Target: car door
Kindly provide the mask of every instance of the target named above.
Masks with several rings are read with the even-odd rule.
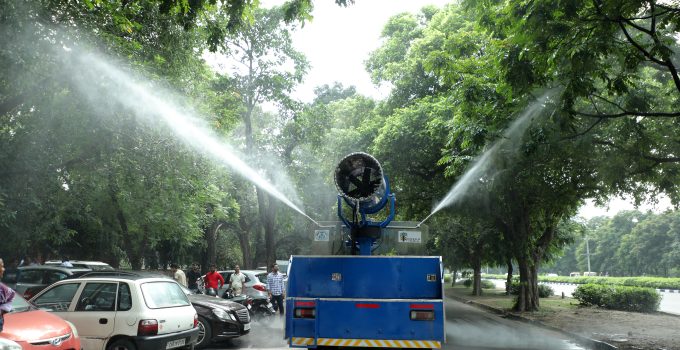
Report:
[[[119,285],[116,281],[88,281],[85,284],[69,314],[69,321],[75,325],[81,338],[81,342],[84,349],[103,349],[106,343],[114,332],[118,289]]]
[[[76,297],[80,284],[79,282],[71,282],[51,286],[32,299],[31,302],[38,307],[47,311],[49,311],[65,319],[70,321],[69,316],[69,311]]]

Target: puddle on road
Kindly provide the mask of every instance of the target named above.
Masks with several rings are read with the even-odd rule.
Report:
[[[515,349],[538,350],[552,349],[557,350],[586,350],[583,347],[547,331],[519,324],[517,327],[509,327],[505,325],[494,322],[476,321],[478,322],[452,322],[450,321],[446,323],[447,345],[445,348],[466,349]]]

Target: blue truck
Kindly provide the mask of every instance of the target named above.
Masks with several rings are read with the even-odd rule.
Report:
[[[441,256],[386,256],[372,255],[394,215],[394,196],[377,160],[368,154],[359,152],[345,156],[336,169],[335,180],[339,191],[338,212],[345,237],[343,255],[311,256],[292,256],[289,263],[286,302],[285,335],[291,347],[306,348],[329,347],[357,347],[439,349],[445,342],[443,288],[443,269]],[[391,211],[384,221],[372,222],[368,215],[377,213],[389,204]],[[348,206],[343,211],[342,202]],[[348,208],[350,215],[343,214]]]

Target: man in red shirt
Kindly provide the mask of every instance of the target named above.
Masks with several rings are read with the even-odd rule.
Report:
[[[207,295],[217,296],[217,290],[223,286],[225,282],[224,278],[216,271],[216,265],[212,264],[210,267],[210,271],[205,275],[204,280]]]

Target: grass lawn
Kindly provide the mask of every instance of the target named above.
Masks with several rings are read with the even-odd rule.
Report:
[[[483,289],[483,296],[475,296],[471,295],[472,291],[472,287],[466,287],[462,285],[457,285],[452,288],[450,285],[445,288],[445,294],[455,296],[479,303],[508,311],[511,309],[514,303],[515,296],[509,296],[505,295],[505,290],[501,289]],[[532,313],[535,317],[541,317],[557,313],[579,309],[577,301],[571,298],[565,298],[563,299],[559,296],[551,296],[550,298],[540,298],[540,311]]]

